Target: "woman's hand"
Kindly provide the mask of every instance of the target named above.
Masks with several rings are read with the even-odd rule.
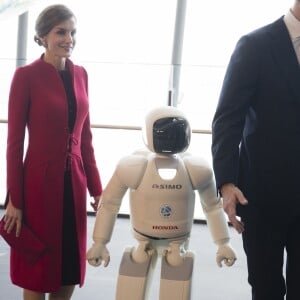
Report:
[[[99,196],[92,197],[94,198],[94,202],[90,202],[90,204],[93,208],[95,212],[97,211],[100,200],[100,196],[101,198],[100,194]]]
[[[15,226],[16,228],[16,237],[19,237],[21,233],[22,221],[22,210],[15,208],[12,203],[11,199],[10,197],[7,205],[6,210],[4,217],[4,223],[5,221],[4,230],[8,233],[12,232]]]

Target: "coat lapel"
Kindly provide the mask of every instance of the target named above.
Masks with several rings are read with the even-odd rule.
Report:
[[[274,58],[280,67],[284,76],[294,92],[296,96],[298,101],[300,101],[300,66],[299,66],[292,42],[285,24],[282,17],[280,19],[273,23],[273,26],[269,27],[271,50],[274,56]]]

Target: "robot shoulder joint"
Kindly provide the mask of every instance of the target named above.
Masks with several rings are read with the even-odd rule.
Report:
[[[215,179],[213,179],[213,173],[212,169],[206,160],[200,157],[189,155],[183,157],[184,162],[192,183],[195,190],[196,189],[201,189],[201,187],[205,186]]]
[[[119,179],[127,186],[134,189],[137,188],[144,174],[145,170],[147,166],[147,159],[145,156],[133,154],[125,157],[120,160],[116,168],[116,173]]]

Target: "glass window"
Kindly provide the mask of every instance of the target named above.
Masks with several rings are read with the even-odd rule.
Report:
[[[17,40],[17,17],[11,17],[10,15],[6,15],[2,17],[0,13],[0,34],[2,40],[0,50],[0,119],[7,119],[7,102],[11,78],[15,69],[16,64]]]
[[[258,0],[250,1],[241,0],[213,1],[187,0],[187,6],[183,48],[181,79],[180,83],[181,101],[178,106],[188,114],[194,128],[201,129],[211,129],[211,123],[214,111],[215,110],[225,71],[227,65],[231,54],[240,36],[268,23],[274,21],[281,16],[285,14],[289,7],[286,1],[274,1],[268,0],[262,1]]]
[[[96,1],[86,0],[83,5],[81,0],[60,0],[73,10],[78,19],[77,44],[72,57],[73,61],[84,66],[89,73],[89,89],[91,113],[91,120],[93,124],[129,126],[141,126],[146,112],[154,106],[167,104],[177,0],[100,0]],[[182,61],[180,73],[180,94],[178,107],[187,114],[193,129],[202,130],[209,133],[213,114],[216,106],[225,70],[231,54],[239,37],[244,34],[284,15],[288,8],[285,1],[258,0],[248,1],[243,0],[211,1],[187,0]],[[117,162],[120,158],[143,146],[141,135],[139,130],[105,129],[93,128],[95,150],[104,186],[110,178]],[[10,83],[16,64],[15,60],[17,43],[18,14],[24,11],[24,7],[14,12],[0,14],[0,32],[2,43],[0,50],[0,119],[5,120],[7,116],[7,102]],[[39,12],[46,6],[58,2],[54,1],[27,1],[32,3],[28,8],[28,40],[27,45],[28,63],[39,57],[43,51],[33,40],[34,32],[34,23]],[[210,134],[194,133],[188,151],[201,156],[211,162],[210,146],[211,140]],[[0,169],[1,194],[5,195],[5,168]],[[2,130],[0,140],[5,146],[6,140],[6,130]],[[5,147],[1,147],[0,154],[1,161],[5,161]],[[202,218],[202,211],[196,207],[196,218]],[[125,204],[121,212],[129,212]],[[0,124],[3,128],[6,124]]]
[[[101,124],[107,124],[140,125],[144,115],[151,106],[167,104],[168,89],[176,6],[176,1],[172,0],[125,0],[107,0],[97,1],[97,10],[94,1],[87,1],[82,6],[82,1],[70,0],[61,2],[69,6],[74,12],[77,17],[77,44],[71,57],[75,62],[84,66],[89,74],[89,88],[91,111],[91,122]],[[29,32],[28,55],[30,61],[39,57],[42,51],[33,41],[35,19],[45,4],[37,5],[30,11],[29,20]]]

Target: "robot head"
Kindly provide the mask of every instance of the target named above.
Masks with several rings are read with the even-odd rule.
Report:
[[[144,142],[148,149],[152,152],[164,154],[174,154],[178,153],[183,152],[188,148],[190,141],[191,135],[191,131],[189,123],[185,116],[181,111],[174,107],[168,106],[153,109],[146,115],[144,128],[143,129],[143,136]]]

